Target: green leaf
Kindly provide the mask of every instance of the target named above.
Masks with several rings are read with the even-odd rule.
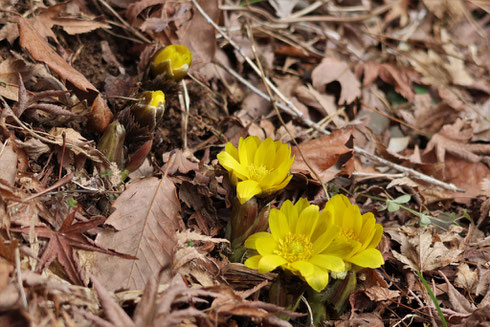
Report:
[[[403,195],[393,200],[393,202],[395,202],[399,204],[401,204],[406,203],[410,201],[411,197],[410,195],[406,194],[407,195]]]
[[[400,208],[400,207],[396,202],[389,200],[387,201],[388,207],[388,211],[390,212],[394,212],[399,210]]]
[[[421,214],[420,217],[420,225],[422,226],[426,226],[430,224],[431,222],[430,216],[429,216],[425,214]]]

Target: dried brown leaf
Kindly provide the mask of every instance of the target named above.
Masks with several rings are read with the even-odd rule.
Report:
[[[391,290],[385,287],[377,286],[372,286],[363,291],[371,300],[377,302],[381,301],[394,300],[400,297],[400,291],[396,290]]]
[[[174,249],[177,241],[176,236],[177,230],[181,229],[180,212],[180,203],[176,195],[175,185],[168,179],[148,178],[132,184],[121,194],[114,204],[115,212],[107,219],[106,223],[114,227],[116,231],[104,231],[97,236],[96,243],[108,248],[112,248],[135,256],[138,259],[130,260],[96,254],[94,267],[96,267],[94,274],[108,290],[112,291],[120,288],[143,289],[148,279],[155,278],[162,267],[172,264]],[[167,270],[161,280],[165,281],[169,279],[169,274]]]
[[[45,63],[57,74],[64,79],[69,81],[83,92],[97,92],[97,89],[79,72],[71,66],[59,55],[53,49],[41,36],[28,20],[21,17],[20,16],[18,24],[20,37],[20,43],[23,48],[27,50],[34,59]]]
[[[469,314],[473,312],[477,307],[467,299],[451,284],[446,276],[441,271],[439,272],[446,282],[448,289],[448,294],[449,300],[454,310],[460,313]]]
[[[349,104],[361,95],[360,87],[360,83],[350,69],[349,65],[332,57],[325,57],[322,61],[312,72],[312,81],[315,88],[323,93],[325,85],[334,81],[338,81],[341,85],[342,90],[341,91],[338,105]]]
[[[401,254],[394,251],[392,251],[393,255],[400,261],[413,270],[422,272],[429,271],[446,266],[451,263],[456,261],[462,251],[454,249],[448,249],[441,241],[434,241],[431,233],[427,230],[420,230],[417,234],[412,237],[408,237],[403,233],[400,234],[401,238]]]
[[[469,268],[468,264],[462,263],[457,267],[457,271],[456,278],[454,282],[456,286],[464,289],[470,293],[474,293],[476,289],[478,282],[478,271],[474,271]]]
[[[353,150],[346,145],[352,134],[352,129],[346,129],[338,129],[332,133],[313,140],[302,143],[299,146],[307,162],[321,178],[323,182],[327,182],[335,177],[336,173],[340,172],[340,166],[332,174],[328,169],[337,163],[341,154],[342,155]],[[292,147],[292,152],[295,156],[295,160],[292,166],[292,172],[311,173],[308,167],[296,147]]]
[[[445,125],[439,132],[432,136],[424,152],[427,153],[435,149],[436,155],[439,162],[444,162],[446,152],[449,152],[470,162],[478,162],[482,159],[478,154],[490,155],[490,145],[486,144],[468,144],[468,142],[471,138],[473,134],[473,130],[469,124],[465,124],[464,120],[458,119],[451,125]]]

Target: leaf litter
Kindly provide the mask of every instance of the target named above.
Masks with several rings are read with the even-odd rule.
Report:
[[[290,185],[271,203],[278,208],[285,199],[305,197],[324,204],[326,193],[345,193],[365,211],[372,211],[385,230],[380,247],[386,263],[381,269],[361,271],[357,289],[349,298],[350,308],[324,325],[401,325],[441,323],[433,302],[416,273],[421,272],[435,294],[446,321],[454,326],[485,325],[490,315],[490,235],[490,173],[489,114],[490,72],[488,9],[481,1],[405,1],[401,2],[327,1],[147,1],[51,2],[47,5],[20,0],[5,2],[0,29],[0,218],[0,325],[93,325],[107,326],[244,325],[300,326],[309,323],[308,303],[299,303],[296,313],[266,301],[275,273],[261,274],[229,259],[230,251],[225,229],[232,212],[233,187],[215,158],[226,142],[250,135],[290,142],[295,158]],[[165,89],[166,109],[163,120],[151,131],[146,148],[127,139],[123,153],[147,153],[143,173],[135,171],[128,178],[95,147],[107,125],[144,90]],[[188,45],[194,56],[189,78],[175,85],[148,76],[147,63],[158,48],[169,43]],[[439,187],[427,175],[464,189],[464,193]],[[269,98],[279,101],[277,112]],[[264,86],[269,79],[278,89]],[[408,169],[400,172],[395,163]]]

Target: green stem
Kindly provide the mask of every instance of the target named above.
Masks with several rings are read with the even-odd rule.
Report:
[[[436,309],[443,325],[445,327],[447,327],[448,326],[441,309],[439,304],[435,296],[421,272],[417,271],[416,272],[424,286],[432,300],[436,307]]]

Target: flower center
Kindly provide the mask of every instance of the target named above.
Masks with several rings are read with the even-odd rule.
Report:
[[[251,179],[259,182],[260,181],[266,176],[269,174],[270,174],[270,172],[266,167],[262,165],[258,166],[253,165],[249,165],[248,167],[250,178]]]
[[[347,239],[352,240],[357,240],[357,236],[354,231],[353,229],[342,229],[341,232]]]
[[[279,255],[291,263],[297,261],[307,261],[312,255],[312,250],[313,246],[308,236],[301,234],[293,234],[289,233],[287,236],[279,240],[278,249],[273,252],[278,255]]]

